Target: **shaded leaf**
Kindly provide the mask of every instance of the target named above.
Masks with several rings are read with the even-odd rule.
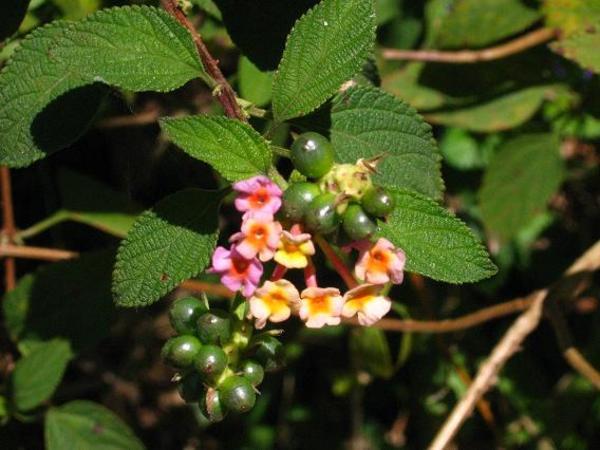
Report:
[[[596,24],[600,21],[600,2],[597,0],[544,0],[542,10],[545,15],[547,26],[560,29],[562,37],[567,37]]]
[[[71,90],[97,83],[107,84],[134,91],[167,91],[177,88],[194,77],[203,76],[204,71],[189,32],[165,12],[156,8],[132,6],[102,10],[79,22],[57,21],[35,31],[24,40],[0,75],[0,163],[15,167],[25,166],[62,148],[76,139],[81,131],[78,127],[65,125],[55,131],[36,116],[42,111],[61,101],[61,96]],[[46,117],[56,116],[60,108],[54,107],[54,112]],[[74,119],[87,124],[90,119],[83,121],[75,115]],[[69,130],[69,136],[63,136],[65,127]],[[60,117],[66,123],[64,113]],[[71,110],[68,117],[74,116]]]
[[[556,191],[562,182],[564,174],[564,165],[559,152],[559,142],[553,134],[538,134],[522,135],[504,143],[491,162],[485,174],[479,194],[482,218],[487,228],[505,240],[512,237],[532,220],[537,213],[543,212],[549,199]]]
[[[218,237],[218,208],[224,192],[205,191],[197,189],[188,189],[176,193],[162,200],[151,210],[144,212],[138,219],[119,248],[113,275],[113,290],[115,302],[120,306],[131,307],[146,306],[155,302],[182,282],[198,274],[208,265]]]
[[[272,154],[269,146],[265,139],[250,126],[240,121],[217,116],[188,116],[183,118],[165,118],[160,121],[161,127],[173,142],[191,156],[207,163],[214,167],[222,176],[231,181],[236,181],[249,178],[255,175],[268,173],[271,166]]]
[[[452,2],[446,15],[441,19],[441,24],[436,34],[435,45],[444,48],[482,47],[520,32],[529,27],[540,18],[539,12],[532,8],[527,7],[524,2],[517,0],[457,0]]]
[[[278,122],[307,114],[321,105],[339,89],[341,85],[359,71],[372,50],[375,37],[375,19],[374,6],[372,0],[324,0],[297,21],[288,38],[283,56],[274,78],[273,91],[273,115]]]
[[[286,38],[296,20],[308,9],[316,4],[319,0],[259,0],[260,4],[255,0],[214,0],[222,13],[224,23],[231,38],[244,54],[261,70],[272,70],[276,69],[284,49]]]
[[[388,186],[412,189],[434,198],[440,198],[443,190],[439,163],[440,157],[429,125],[407,104],[377,88],[360,86],[349,89],[335,98],[332,113],[331,139],[336,151],[336,156],[340,162],[353,163],[359,159],[383,155],[387,155],[378,166],[378,174],[374,178],[382,184]]]
[[[519,126],[529,120],[541,106],[551,87],[547,86],[537,86],[509,93],[475,105],[452,110],[427,114],[427,120],[436,124],[455,126],[477,132],[491,132],[505,130]]]
[[[45,441],[47,450],[69,450],[92,449],[115,450],[121,449],[134,450],[144,450],[144,446],[125,423],[111,411],[105,407],[90,401],[76,400],[58,407],[51,408],[46,415],[45,424]]]
[[[0,42],[9,37],[17,31],[27,12],[30,1],[28,0],[4,0],[2,7],[2,14],[0,14]]]
[[[14,290],[6,294],[2,305],[8,331],[13,341],[18,342],[20,350],[26,351],[42,341],[58,337],[68,340],[75,352],[90,348],[107,335],[115,312],[110,289],[111,274],[114,261],[114,252],[106,251],[101,253],[84,254],[76,260],[60,262],[45,266],[21,279]]]
[[[419,84],[418,79],[423,67],[423,63],[410,63],[401,69],[390,73],[383,77],[382,82],[383,89],[393,94],[413,107],[419,110],[424,110],[440,108],[448,101],[448,97],[443,93],[437,90]]]
[[[355,365],[358,369],[366,371],[371,374],[386,379],[392,377],[395,371],[388,342],[384,332],[380,329],[373,327],[360,327],[352,330],[349,343],[351,355]]]
[[[386,222],[380,222],[379,236],[387,238],[406,253],[406,270],[419,273],[434,279],[451,283],[475,282],[494,275],[497,269],[490,260],[487,252],[472,231],[458,218],[429,198],[410,191],[395,189],[396,207]]]
[[[241,57],[239,64],[239,83],[240,93],[243,98],[258,106],[264,106],[270,102],[272,93],[273,72],[264,72],[259,69],[246,57]]]
[[[31,410],[52,396],[63,376],[68,363],[72,356],[70,345],[65,340],[56,339],[38,345],[30,354],[18,360],[10,379],[10,386],[13,402],[16,408],[21,411]]]

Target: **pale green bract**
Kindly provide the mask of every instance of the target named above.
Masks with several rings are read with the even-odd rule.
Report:
[[[333,102],[332,114],[331,139],[336,151],[336,156],[339,162],[354,163],[360,158],[384,156],[377,168],[376,180],[386,186],[411,189],[434,198],[440,198],[444,188],[440,170],[440,156],[429,125],[423,119],[412,107],[393,96],[377,88],[364,86],[357,86],[338,95]]]
[[[102,10],[79,22],[56,21],[31,33],[22,43],[0,75],[0,163],[13,167],[24,167],[73,142],[89,123],[79,123],[66,133],[64,124],[56,130],[44,130],[50,137],[36,131],[36,116],[50,104],[69,91],[96,83],[105,84],[133,91],[171,91],[194,77],[206,77],[190,33],[164,11],[151,7],[133,6]],[[78,121],[77,112],[64,111],[60,122]]]
[[[559,140],[553,134],[539,133],[519,136],[503,144],[487,168],[479,194],[482,219],[488,230],[504,240],[512,238],[538,214],[546,210],[547,203],[560,185],[564,176],[564,164],[560,155]]]
[[[488,278],[497,272],[495,265],[490,261],[488,253],[468,226],[434,201],[420,194],[405,190],[393,189],[396,202],[396,207],[386,221],[379,221],[380,230],[378,236],[386,238],[406,253],[406,270],[419,273],[435,280],[458,284],[477,281]]]
[[[165,118],[161,120],[160,125],[170,139],[179,147],[191,156],[209,164],[225,178],[230,181],[237,181],[249,178],[259,174],[266,175],[271,167],[272,153],[268,143],[260,134],[247,124],[236,120],[218,116],[189,116],[181,118]]]
[[[280,122],[309,113],[321,105],[337,91],[342,84],[358,72],[372,51],[375,39],[375,14],[373,0],[324,0],[310,10],[297,21],[288,38],[282,59],[274,78],[273,91],[273,113],[276,120]]]
[[[200,273],[208,265],[218,237],[218,208],[225,192],[207,191],[196,189],[187,189],[176,193],[162,200],[152,209],[142,214],[134,224],[127,237],[120,245],[113,274],[113,293],[118,306],[133,307],[146,306],[155,302],[182,282]]]

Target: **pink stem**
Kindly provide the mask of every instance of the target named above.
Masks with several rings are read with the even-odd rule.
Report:
[[[316,270],[314,265],[312,261],[313,260],[309,258],[307,267],[304,270],[305,282],[307,287],[317,287],[318,285],[316,274]]]
[[[321,249],[334,268],[344,281],[349,288],[351,289],[359,285],[350,271],[345,264],[325,239],[321,236],[315,234],[314,239]]]
[[[284,265],[277,264],[271,276],[271,281],[275,281],[279,280],[284,276],[287,271],[287,269]]]

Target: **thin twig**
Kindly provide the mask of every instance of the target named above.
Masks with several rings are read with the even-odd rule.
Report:
[[[600,240],[591,247],[569,267],[562,278],[550,288],[540,290],[536,292],[531,305],[514,323],[495,347],[486,361],[480,368],[472,384],[450,414],[437,434],[429,448],[431,450],[442,450],[447,447],[473,409],[478,399],[486,393],[497,380],[497,376],[510,357],[519,350],[523,341],[538,325],[541,319],[543,306],[550,292],[553,298],[548,301],[556,301],[559,296],[564,295],[564,285],[572,287],[572,277],[578,274],[591,272],[600,268]]]
[[[196,292],[204,293],[214,295],[219,297],[228,298],[233,298],[235,295],[235,293],[231,291],[224,286],[220,284],[213,283],[196,280],[187,280],[182,282],[179,287],[185,289]]]
[[[463,397],[455,407],[436,436],[429,448],[431,450],[445,450],[463,423],[472,411],[478,400],[496,381],[497,375],[507,361],[515,352],[519,350],[523,341],[538,325],[542,316],[542,307],[548,291],[543,289],[537,294],[533,303],[529,309],[521,315],[509,329],[493,350],[486,362],[480,368],[473,382]]]
[[[359,285],[350,271],[342,260],[335,251],[323,237],[315,234],[314,239],[317,244],[321,249],[333,266],[336,271],[341,277],[348,287],[351,289]]]
[[[76,252],[65,250],[49,248],[28,246],[23,246],[8,244],[0,245],[0,257],[13,258],[33,259],[37,260],[52,261],[68,260],[69,259],[77,258],[80,255]]]
[[[2,193],[2,212],[3,220],[2,235],[3,243],[12,244],[14,241],[14,236],[16,232],[12,196],[10,169],[3,165],[0,169],[0,181]],[[7,257],[4,262],[5,270],[5,288],[8,292],[16,287],[16,270],[15,259],[12,257]]]
[[[499,59],[518,53],[551,40],[557,36],[556,30],[549,28],[540,28],[501,45],[479,50],[446,51],[432,50],[413,50],[383,49],[382,54],[385,59],[394,60],[405,60],[461,64],[464,63],[475,63]]]
[[[209,75],[215,82],[214,93],[219,101],[222,105],[225,113],[228,117],[243,121],[247,120],[237,101],[237,96],[235,92],[223,75],[216,60],[212,56],[206,47],[200,35],[194,26],[178,6],[176,0],[161,0],[162,7],[183,26],[188,29],[193,39],[200,57],[205,68]]]

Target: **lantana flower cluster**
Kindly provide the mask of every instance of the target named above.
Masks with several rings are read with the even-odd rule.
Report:
[[[282,205],[282,190],[266,176],[258,176],[234,183],[233,188],[236,193],[235,208],[243,214],[241,229],[229,238],[230,248],[218,247],[212,257],[212,266],[208,271],[220,275],[222,284],[232,291],[240,291],[249,303],[249,316],[255,320],[255,328],[262,329],[268,321],[278,323],[287,320],[292,314],[297,315],[309,328],[319,328],[325,325],[338,325],[343,317],[348,318],[356,316],[359,323],[365,326],[371,325],[388,313],[391,307],[391,301],[383,292],[387,283],[402,283],[405,260],[404,252],[382,237],[374,243],[366,240],[354,242],[348,247],[358,250],[359,254],[354,270],[354,277],[361,283],[342,294],[338,288],[319,286],[312,258],[315,253],[314,236],[302,229],[301,224],[292,224],[289,230],[284,230],[282,224],[274,217]],[[299,269],[304,271],[305,287],[301,290],[291,282],[284,278],[288,270]],[[264,272],[263,264],[272,260],[276,263],[270,279],[261,283]]]

